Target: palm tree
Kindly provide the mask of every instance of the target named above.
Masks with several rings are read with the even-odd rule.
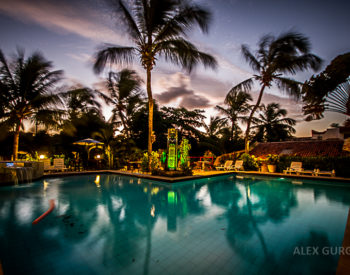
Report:
[[[260,92],[256,104],[252,109],[247,122],[247,126],[245,136],[245,151],[249,153],[249,135],[251,122],[254,114],[260,105],[265,88],[270,88],[274,82],[279,89],[283,90],[295,98],[299,98],[301,93],[301,83],[286,77],[282,77],[286,72],[293,75],[297,72],[311,68],[317,70],[321,63],[321,59],[315,55],[310,53],[310,44],[308,38],[298,33],[292,32],[288,32],[281,35],[277,38],[271,35],[266,35],[261,38],[255,55],[251,53],[247,45],[242,45],[242,52],[244,57],[251,67],[257,74],[233,87],[229,92],[225,100],[228,101],[231,95],[236,92],[243,91],[250,92],[254,81],[258,81],[260,85]]]
[[[70,121],[77,118],[80,118],[83,114],[87,113],[91,113],[99,115],[101,114],[101,104],[97,101],[95,97],[98,93],[98,92],[89,88],[85,87],[79,85],[79,86],[75,87],[71,87],[68,91],[62,94],[62,95],[65,100],[67,110]]]
[[[65,101],[67,117],[62,126],[63,132],[69,136],[77,138],[78,136],[86,139],[86,136],[80,136],[82,135],[91,134],[103,125],[105,121],[101,111],[101,104],[97,101],[96,96],[100,93],[96,91],[86,87],[80,86],[72,87],[67,91],[61,94]]]
[[[257,133],[258,141],[262,141],[262,139],[269,142],[274,141],[281,141],[285,140],[295,133],[295,129],[293,127],[296,123],[295,119],[290,118],[286,118],[287,112],[285,109],[280,109],[280,105],[276,103],[271,103],[266,106],[262,103],[262,112],[258,116],[253,118],[252,121],[253,125],[250,129],[257,129]]]
[[[346,115],[350,115],[349,84],[350,86],[350,52],[340,55],[333,59],[326,69],[316,76],[314,74],[309,80],[304,83],[302,91],[304,104],[303,109],[305,115],[308,116],[304,119],[307,121],[323,118],[324,111],[332,111],[342,113]]]
[[[132,113],[135,111],[135,108],[142,103],[142,94],[141,85],[142,81],[139,77],[136,72],[132,70],[125,69],[117,73],[110,72],[107,79],[106,86],[108,90],[108,95],[101,93],[100,94],[107,104],[113,104],[112,116],[110,119],[111,122],[116,122],[118,118],[119,118],[123,126],[123,130],[128,138],[130,136],[129,125],[131,118]]]
[[[217,116],[211,116],[210,119],[209,124],[203,124],[204,130],[205,128],[206,136],[209,138],[219,138],[219,134],[220,136],[221,134],[222,129],[226,126],[227,121],[225,118],[221,118]]]
[[[26,59],[25,59],[23,50],[18,49],[17,54],[9,64],[2,51],[0,49],[0,101],[2,106],[1,111],[0,123],[14,128],[13,155],[13,160],[17,160],[20,130],[25,119],[30,119],[39,118],[46,114],[54,115],[56,112],[59,113],[56,106],[61,103],[59,96],[51,93],[54,86],[62,77],[63,72],[59,70],[55,71],[51,71],[52,67],[52,63],[46,60],[40,53],[36,52]]]
[[[205,33],[208,29],[208,24],[210,20],[210,12],[200,6],[195,4],[191,4],[184,0],[151,0],[147,1],[135,0],[131,10],[126,7],[122,0],[112,2],[113,8],[120,12],[120,15],[127,29],[127,33],[134,43],[134,47],[112,46],[108,46],[100,50],[97,54],[94,69],[97,73],[101,72],[107,63],[128,63],[132,61],[135,56],[138,56],[142,65],[146,71],[147,80],[146,83],[149,109],[148,128],[148,153],[150,156],[152,149],[153,111],[153,99],[151,85],[151,72],[155,65],[157,57],[163,57],[168,61],[181,66],[189,72],[200,62],[207,66],[215,68],[216,64],[216,60],[211,56],[198,50],[195,46],[184,38],[188,32],[197,24]]]
[[[93,133],[93,137],[95,138],[97,137],[103,144],[104,150],[107,157],[108,165],[109,169],[113,168],[113,152],[112,148],[114,143],[116,142],[115,137],[115,124],[111,123],[105,123],[99,130]]]
[[[216,109],[220,111],[220,113],[224,115],[231,123],[231,131],[230,135],[231,139],[234,139],[234,132],[236,137],[241,130],[237,123],[239,122],[245,122],[247,119],[246,114],[250,111],[252,106],[247,102],[252,100],[252,96],[248,93],[243,91],[234,91],[227,96],[225,102],[227,106],[226,108],[220,106],[216,106]]]

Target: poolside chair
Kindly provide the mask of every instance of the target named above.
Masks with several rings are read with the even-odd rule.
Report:
[[[319,169],[315,169],[314,171],[314,175],[317,176],[323,176],[321,175],[335,177],[335,170],[329,171],[320,171]]]
[[[238,171],[243,170],[244,170],[244,166],[243,165],[244,161],[242,160],[236,160],[235,164],[230,170]]]
[[[56,158],[55,160],[54,158],[53,166],[53,170],[62,171],[66,170],[68,168],[65,168],[64,161],[64,159],[62,158]]]
[[[302,171],[303,173],[302,162],[291,162],[291,163],[290,167],[286,167],[288,168],[282,172],[285,174],[289,174],[287,173],[291,174],[293,173],[300,174]]]
[[[227,160],[223,166],[219,166],[215,167],[217,171],[218,170],[228,170],[232,165],[233,161],[231,160]]]
[[[44,164],[44,172],[47,171],[51,171],[53,170],[53,166],[51,164],[51,160],[49,159],[45,159],[43,160]]]

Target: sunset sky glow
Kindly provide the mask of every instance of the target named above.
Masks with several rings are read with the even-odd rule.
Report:
[[[254,50],[259,39],[262,35],[270,33],[276,35],[289,30],[300,32],[310,38],[313,53],[324,59],[322,70],[338,55],[350,51],[350,18],[348,14],[350,9],[350,1],[282,0],[198,0],[198,2],[210,8],[213,14],[213,20],[207,36],[196,29],[189,35],[189,39],[202,50],[215,56],[219,65],[216,71],[205,69],[200,66],[189,75],[178,67],[159,60],[152,76],[153,92],[160,105],[205,109],[208,117],[215,114],[214,107],[222,104],[225,96],[232,86],[249,77],[253,73],[241,56],[240,48],[242,44],[247,44]],[[79,83],[92,87],[100,87],[105,74],[95,75],[92,70],[93,56],[97,49],[104,43],[111,43],[119,45],[131,45],[121,26],[121,22],[112,14],[105,2],[96,0],[63,0],[59,1],[47,0],[1,0],[0,11],[0,31],[1,35],[0,48],[8,55],[15,52],[17,46],[24,48],[27,54],[39,49],[48,60],[52,61],[56,69],[64,70],[66,84]],[[332,122],[343,123],[345,116],[338,114],[326,113],[323,120],[312,122],[303,122],[301,104],[280,93],[275,87],[266,91],[262,103],[277,102],[288,110],[288,115],[299,121],[296,127],[297,136],[310,136],[312,130],[325,130]],[[300,81],[304,81],[316,72],[309,71],[293,76]],[[145,79],[145,72],[137,62],[128,67],[134,69]],[[108,120],[110,108],[104,107],[104,114]],[[258,88],[252,92],[255,99]],[[119,70],[123,67],[117,66],[113,69]]]

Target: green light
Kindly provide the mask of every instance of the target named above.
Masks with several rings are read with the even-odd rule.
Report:
[[[176,170],[177,166],[177,137],[178,139],[177,130],[175,129],[168,129],[168,160],[167,164],[169,169],[172,170]]]
[[[173,204],[176,203],[177,199],[176,197],[176,193],[173,191],[168,191],[168,202],[169,204]]]

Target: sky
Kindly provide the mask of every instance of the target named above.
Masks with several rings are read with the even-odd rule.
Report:
[[[212,54],[219,61],[217,70],[205,69],[200,66],[190,74],[173,65],[160,60],[154,70],[152,77],[152,87],[154,96],[161,106],[183,106],[190,109],[196,108],[205,109],[207,117],[218,114],[214,107],[223,104],[224,99],[229,90],[238,83],[252,76],[253,72],[243,58],[240,50],[242,44],[247,44],[252,51],[256,50],[256,44],[263,35],[270,34],[277,36],[286,31],[300,32],[309,38],[312,46],[312,52],[323,59],[323,66],[319,72],[308,71],[292,76],[297,80],[303,82],[324,69],[336,56],[350,51],[350,18],[348,14],[350,7],[350,1],[336,0],[330,1],[303,0],[195,0],[211,10],[213,17],[208,34],[204,34],[198,29],[194,29],[187,38],[202,51]],[[100,88],[106,74],[95,75],[92,70],[94,53],[105,43],[112,43],[118,45],[132,45],[122,27],[122,23],[105,2],[96,0],[0,0],[0,48],[8,57],[16,51],[16,46],[25,49],[27,55],[37,50],[41,51],[45,58],[53,62],[55,69],[65,70],[65,82],[70,85],[79,84],[94,88]],[[261,103],[277,102],[288,111],[288,116],[297,120],[296,136],[311,136],[311,129],[319,131],[325,130],[332,123],[342,124],[346,118],[344,115],[326,112],[323,120],[308,122],[303,121],[301,102],[297,102],[280,92],[275,86],[265,92]],[[144,80],[145,72],[137,62],[127,67],[136,70]],[[108,120],[111,108],[104,105],[104,115]],[[258,87],[254,87],[252,94],[255,102],[257,97]],[[124,67],[114,66],[114,70],[120,70]]]

